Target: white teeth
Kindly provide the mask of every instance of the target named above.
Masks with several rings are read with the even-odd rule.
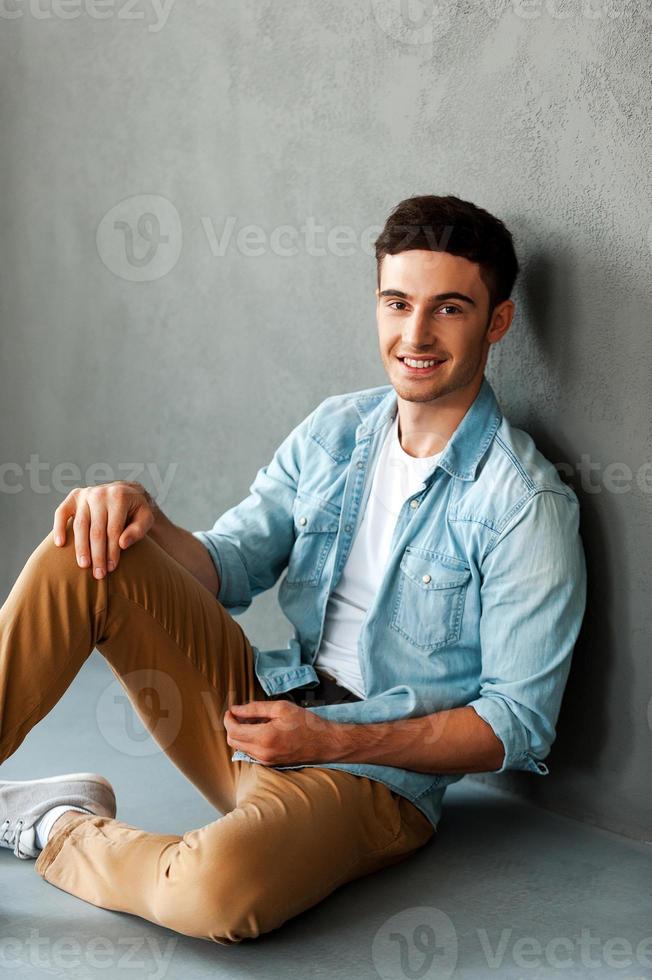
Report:
[[[435,361],[437,360],[421,361],[413,360],[413,359],[404,358],[404,363],[410,366],[420,368],[429,367],[439,362]]]

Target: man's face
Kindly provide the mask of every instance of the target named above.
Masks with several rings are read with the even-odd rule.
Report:
[[[489,292],[481,278],[479,266],[464,258],[447,253],[415,249],[384,257],[381,263],[380,286],[377,290],[377,317],[380,352],[389,379],[399,396],[407,401],[426,402],[479,383],[483,373],[490,344],[495,338],[489,331]],[[435,366],[411,367],[402,360],[404,356],[418,360],[437,360]],[[511,300],[497,306],[492,318],[503,307],[512,307]]]

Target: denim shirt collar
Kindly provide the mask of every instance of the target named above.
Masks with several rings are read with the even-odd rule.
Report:
[[[446,445],[437,464],[453,477],[467,481],[474,480],[478,465],[494,438],[502,419],[502,413],[492,387],[484,375],[477,395]],[[395,388],[387,386],[388,390],[373,409],[369,409],[368,398],[356,399],[355,405],[362,421],[356,430],[356,443],[372,434],[379,428],[395,418],[398,400]]]

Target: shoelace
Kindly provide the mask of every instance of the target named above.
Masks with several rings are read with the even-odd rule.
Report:
[[[9,819],[5,820],[0,831],[0,842],[14,848],[13,851],[16,857],[21,857],[20,848],[20,837],[23,824],[23,820],[19,818],[12,829]]]

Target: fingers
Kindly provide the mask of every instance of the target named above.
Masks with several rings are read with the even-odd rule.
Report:
[[[265,735],[269,726],[244,722],[238,722],[228,709],[224,717],[224,725],[226,732],[226,741],[230,746],[252,754],[260,752],[263,747],[262,737],[265,729]]]
[[[75,508],[74,500],[70,494],[56,509],[54,515],[53,528],[54,544],[60,547],[66,543],[67,533],[67,525],[70,518],[74,516]]]
[[[137,507],[126,527],[123,524],[124,530],[120,536],[118,543],[119,548],[124,550],[145,536],[152,525],[153,521],[151,509],[148,505],[144,504]]]
[[[240,705],[233,705],[225,712],[224,721],[225,727],[239,737],[251,737],[253,726],[269,726],[270,722],[276,731],[293,732],[304,726],[307,713],[304,708],[299,707],[284,700],[278,701],[255,701]]]
[[[112,572],[117,568],[121,554],[120,541],[127,517],[127,504],[115,501],[113,505],[109,507],[108,514],[106,534],[107,544],[107,572]]]
[[[90,515],[90,522],[89,537],[91,557],[91,565],[94,577],[101,580],[106,574],[107,533],[108,515],[108,510],[104,499],[94,494],[88,494],[88,508]]]
[[[259,717],[250,719],[240,716],[236,717],[231,711],[227,710],[224,717],[224,728],[231,734],[238,737],[249,737],[252,727],[268,724],[273,720],[270,717],[264,718]]]
[[[56,510],[54,515],[53,534],[56,546],[63,546],[66,542],[68,520],[72,519],[76,558],[80,567],[93,569],[93,576],[100,579],[117,567],[122,550],[146,535],[152,526],[155,519],[150,496],[141,485],[118,481],[113,483],[87,488],[75,488]]]
[[[279,702],[273,701],[252,701],[240,705],[232,704],[230,708],[230,714],[246,719],[265,718],[269,718],[279,714],[282,709],[278,707]]]
[[[89,567],[91,563],[90,554],[90,541],[89,537],[90,523],[90,512],[86,500],[81,496],[76,503],[76,509],[73,522],[73,527],[75,550],[78,565],[83,568]]]
[[[232,709],[227,709],[224,715],[224,726],[230,738],[243,739],[258,738],[262,729],[257,727],[256,732],[252,731],[254,726],[263,726],[270,723],[273,719],[268,711],[266,718],[260,715],[256,716],[246,716],[238,710],[237,717]]]
[[[310,732],[301,719],[311,714],[284,701],[258,702],[241,705],[234,705],[224,713],[224,723],[227,744],[235,749],[245,752],[263,764],[269,764],[298,761],[304,756],[310,755],[312,751],[306,739]]]
[[[254,701],[239,705],[233,705],[224,712],[224,726],[230,737],[241,740],[259,739],[273,728],[278,732],[295,732],[303,723],[307,712],[303,709],[284,701]]]

